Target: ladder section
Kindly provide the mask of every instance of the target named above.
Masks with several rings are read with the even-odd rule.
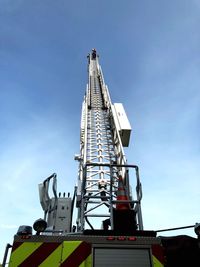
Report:
[[[139,193],[136,201],[132,200],[129,185],[129,167],[127,164],[120,136],[119,127],[116,126],[116,120],[113,114],[113,106],[111,102],[107,86],[105,84],[102,71],[98,61],[98,56],[94,49],[88,56],[88,82],[82,108],[81,129],[81,134],[80,155],[75,157],[80,162],[79,166],[77,196],[77,204],[78,210],[77,227],[78,231],[82,231],[89,227],[91,229],[101,228],[106,223],[112,230],[114,218],[113,212],[119,204],[119,180],[123,185],[123,192],[128,198],[121,197],[121,202],[128,204],[137,213],[141,211],[139,206],[140,204],[141,191]],[[103,224],[99,226],[99,216]],[[142,221],[140,217],[138,223],[140,226]],[[139,191],[142,189],[138,184]]]

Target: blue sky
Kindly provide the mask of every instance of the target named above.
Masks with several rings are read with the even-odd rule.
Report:
[[[1,185],[0,194],[1,211],[0,216],[0,262],[3,255],[3,251],[7,242],[12,242],[13,236],[20,224],[31,225],[38,218],[43,216],[39,201],[37,184],[55,171],[58,175],[58,187],[60,191],[72,192],[77,178],[77,163],[73,161],[74,154],[79,152],[79,133],[81,105],[87,81],[87,55],[94,46],[100,55],[100,62],[113,102],[122,102],[125,108],[133,129],[130,147],[126,151],[128,162],[139,165],[143,187],[143,216],[145,229],[160,229],[194,224],[199,221],[200,181],[199,177],[200,151],[200,77],[200,59],[199,55],[200,39],[200,4],[198,0],[151,1],[147,0],[102,1],[32,0],[0,0],[0,147],[1,151],[0,156]],[[184,231],[164,233],[165,235],[186,234],[193,235],[193,229]]]

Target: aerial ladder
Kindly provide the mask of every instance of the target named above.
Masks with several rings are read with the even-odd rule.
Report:
[[[128,147],[130,142],[131,127],[122,103],[112,103],[99,61],[99,57],[96,50],[92,49],[88,56],[88,81],[82,105],[80,132],[80,153],[74,156],[78,163],[78,178],[73,195],[57,193],[57,175],[54,173],[45,179],[39,186],[39,196],[41,205],[45,216],[35,221],[33,228],[36,233],[32,234],[32,227],[24,225],[20,226],[12,244],[7,244],[2,267],[5,267],[9,249],[12,248],[8,266],[13,267],[50,267],[128,267],[132,266],[139,267],[170,267],[174,265],[167,265],[165,257],[161,238],[157,236],[157,231],[143,230],[142,210],[141,212],[142,189],[139,174],[139,169],[137,165],[128,163],[124,151],[124,147]],[[195,243],[191,251],[198,251],[196,240],[191,240]],[[172,240],[164,239],[163,244],[169,244]],[[196,225],[196,231],[200,233],[200,224]],[[52,185],[53,195],[48,194]],[[133,184],[136,189],[132,193]],[[169,248],[169,254],[174,258]],[[194,262],[200,259],[196,257]]]
[[[99,58],[95,49],[88,55],[88,83],[86,88],[86,92],[82,106],[80,145],[80,154],[75,156],[79,163],[79,168],[77,192],[77,204],[78,212],[77,225],[78,231],[83,231],[88,226],[92,231],[95,227],[95,221],[99,218],[103,218],[103,228],[117,229],[121,226],[117,222],[122,213],[125,219],[122,225],[126,224],[126,231],[129,224],[129,228],[143,230],[141,207],[142,190],[139,175],[138,167],[134,165],[128,165],[124,152],[123,146],[128,147],[130,138],[131,127],[122,104],[118,103],[112,104],[108,89],[105,83],[101,67],[99,63]],[[129,168],[133,168],[136,174],[136,200],[133,199],[131,189],[129,183]]]

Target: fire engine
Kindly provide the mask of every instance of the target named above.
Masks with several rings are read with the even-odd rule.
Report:
[[[8,264],[9,267],[37,267],[79,267],[132,267],[158,267],[167,266],[172,267],[180,244],[188,242],[190,248],[193,243],[192,251],[196,253],[195,262],[199,260],[199,254],[198,239],[181,236],[170,238],[158,237],[156,231],[143,229],[143,223],[141,206],[142,190],[138,166],[134,164],[129,164],[124,153],[124,148],[129,146],[131,131],[131,126],[122,103],[112,103],[99,61],[99,56],[94,48],[88,55],[88,81],[82,105],[80,132],[80,153],[74,156],[78,163],[78,179],[73,196],[57,193],[57,175],[54,173],[39,184],[39,195],[41,206],[44,212],[44,217],[35,221],[33,228],[36,233],[32,235],[32,227],[24,225],[20,226],[12,245],[7,245],[4,258],[3,266],[6,265],[8,251],[11,247],[11,253]],[[53,198],[48,194],[52,185]],[[195,230],[199,233],[200,227],[197,223]],[[172,251],[176,251],[171,261]],[[176,266],[185,266],[183,261],[182,265],[176,263]],[[186,266],[196,266],[190,264]],[[74,215],[76,219],[74,224]]]

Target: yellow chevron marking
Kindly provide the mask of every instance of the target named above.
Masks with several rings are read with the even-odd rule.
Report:
[[[85,261],[81,263],[82,264],[78,266],[80,267],[91,267],[92,265],[92,260],[91,253],[86,259]]]
[[[73,252],[82,242],[82,241],[70,241],[65,242],[65,241],[51,253],[38,267],[60,266],[59,265],[59,264],[65,261]],[[90,254],[85,261],[81,263],[80,267],[91,267],[91,263],[92,259]]]
[[[69,242],[64,241],[63,244],[62,257],[61,262],[64,262],[73,252],[82,242],[83,241],[69,241],[71,242],[67,241]]]
[[[27,258],[38,248],[44,243],[40,242],[35,242],[37,243],[29,242],[25,242],[17,248],[11,255],[9,266],[10,267],[15,267],[19,265]]]
[[[164,266],[153,254],[153,266],[156,267],[164,267]]]
[[[45,259],[38,267],[48,267],[53,266],[57,267],[55,266],[60,266],[61,255],[62,251],[62,244],[60,245]]]

